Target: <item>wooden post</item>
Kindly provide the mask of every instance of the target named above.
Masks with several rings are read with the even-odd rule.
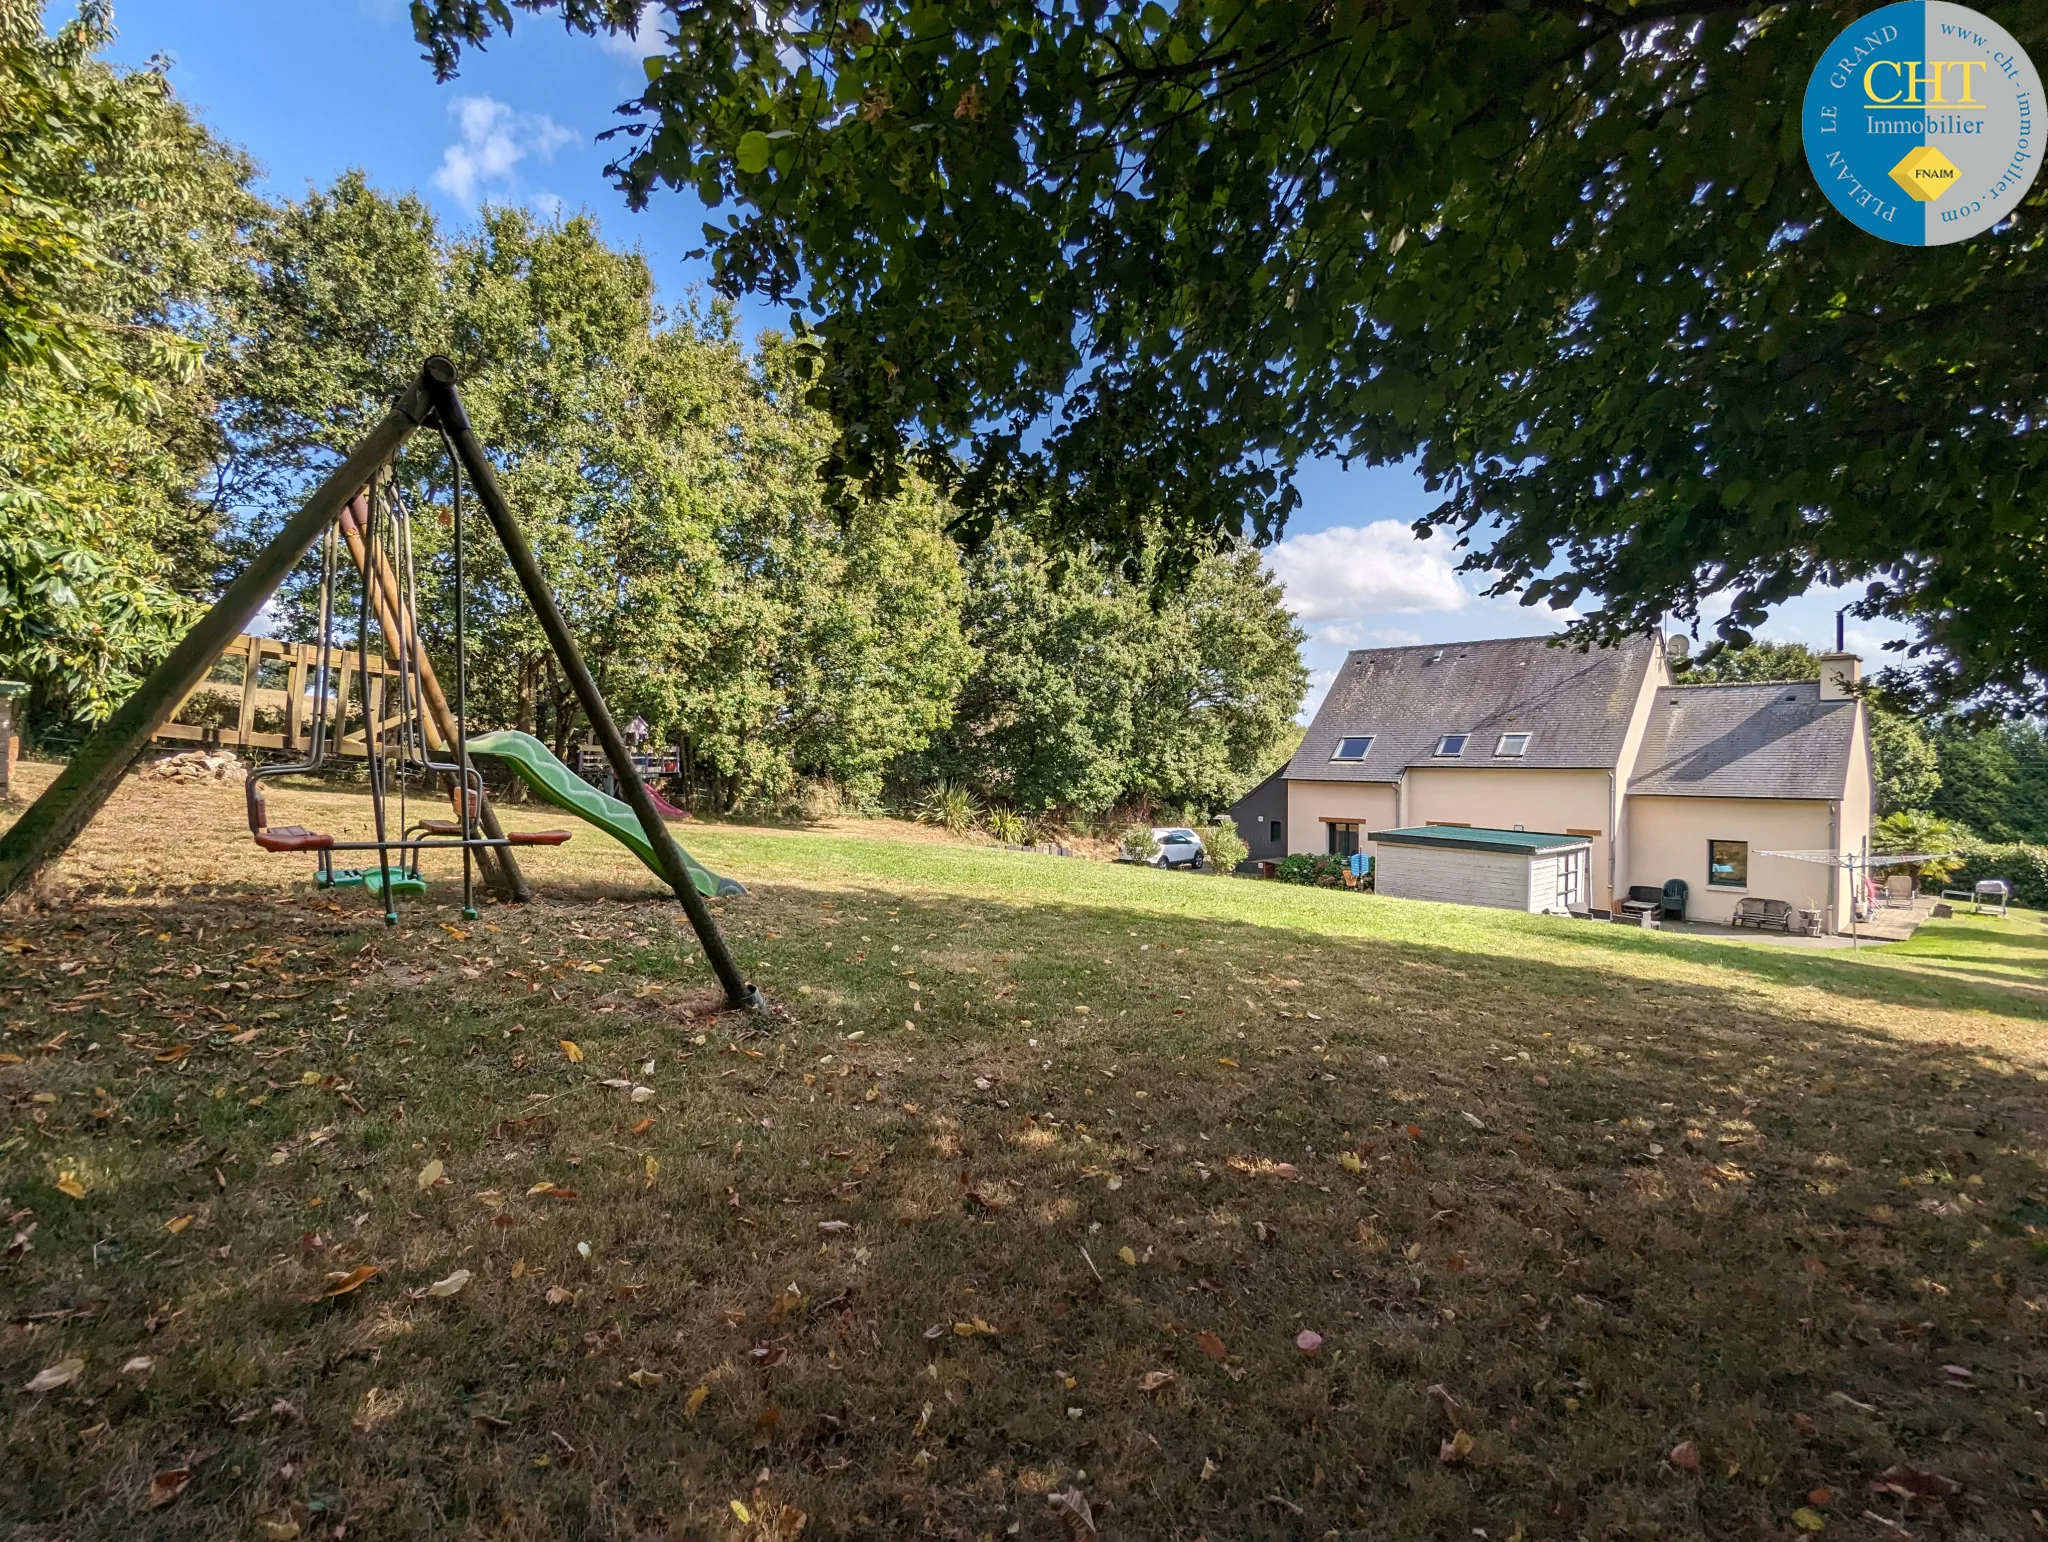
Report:
[[[283,731],[287,749],[296,750],[299,744],[301,723],[305,705],[304,699],[308,686],[308,672],[303,645],[292,645],[288,655],[287,697],[283,722]]]
[[[241,698],[237,716],[236,738],[238,747],[247,749],[254,726],[255,701],[259,672],[260,650],[256,638],[243,638],[243,676]]]

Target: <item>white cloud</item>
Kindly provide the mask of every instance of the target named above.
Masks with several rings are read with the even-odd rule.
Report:
[[[1420,633],[1402,628],[1373,628],[1367,635],[1375,642],[1383,646],[1395,647],[1420,645],[1424,640]]]
[[[461,140],[445,149],[441,166],[433,178],[434,185],[466,207],[475,208],[485,196],[509,193],[515,168],[530,155],[546,161],[562,146],[575,140],[575,133],[545,115],[517,114],[510,107],[490,97],[463,97],[451,102],[449,111],[458,123]]]
[[[1267,552],[1267,565],[1286,590],[1289,607],[1304,621],[1343,621],[1375,613],[1408,614],[1461,611],[1471,603],[1472,595],[1459,580],[1444,543],[1418,541],[1408,523],[1390,519],[1359,526],[1337,526],[1284,540]]]
[[[599,45],[605,52],[635,61],[664,52],[666,47],[659,25],[657,5],[650,0],[639,8],[634,29],[629,33],[601,32],[597,34]]]

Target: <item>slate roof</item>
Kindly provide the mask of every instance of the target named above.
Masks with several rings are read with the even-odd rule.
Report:
[[[1629,793],[1656,796],[1704,796],[1833,800],[1844,796],[1854,741],[1855,701],[1821,701],[1817,681],[1791,684],[1663,687],[1657,691]]]
[[[1457,826],[1426,826],[1370,832],[1370,839],[1375,843],[1536,855],[1590,848],[1588,838],[1557,834]]]
[[[1347,658],[1284,774],[1291,780],[1391,782],[1408,766],[1510,766],[1534,768],[1612,768],[1618,765],[1631,714],[1657,643],[1646,635],[1618,646],[1584,651],[1532,637],[1353,651]],[[1334,762],[1331,758],[1340,737],[1370,734],[1375,741],[1361,762]],[[1512,760],[1493,756],[1499,734],[1505,732],[1530,733],[1526,755]],[[1447,732],[1473,735],[1462,758],[1436,758],[1436,744]]]

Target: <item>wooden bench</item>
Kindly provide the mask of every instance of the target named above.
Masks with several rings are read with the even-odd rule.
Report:
[[[1747,925],[1763,929],[1775,927],[1790,935],[1794,909],[1788,901],[1747,897],[1738,901],[1731,923],[1738,928]]]

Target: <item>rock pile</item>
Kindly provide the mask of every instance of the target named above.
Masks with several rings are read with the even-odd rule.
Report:
[[[246,780],[248,768],[234,753],[196,750],[163,756],[143,766],[138,774],[148,779],[192,783],[209,781],[240,784]]]

